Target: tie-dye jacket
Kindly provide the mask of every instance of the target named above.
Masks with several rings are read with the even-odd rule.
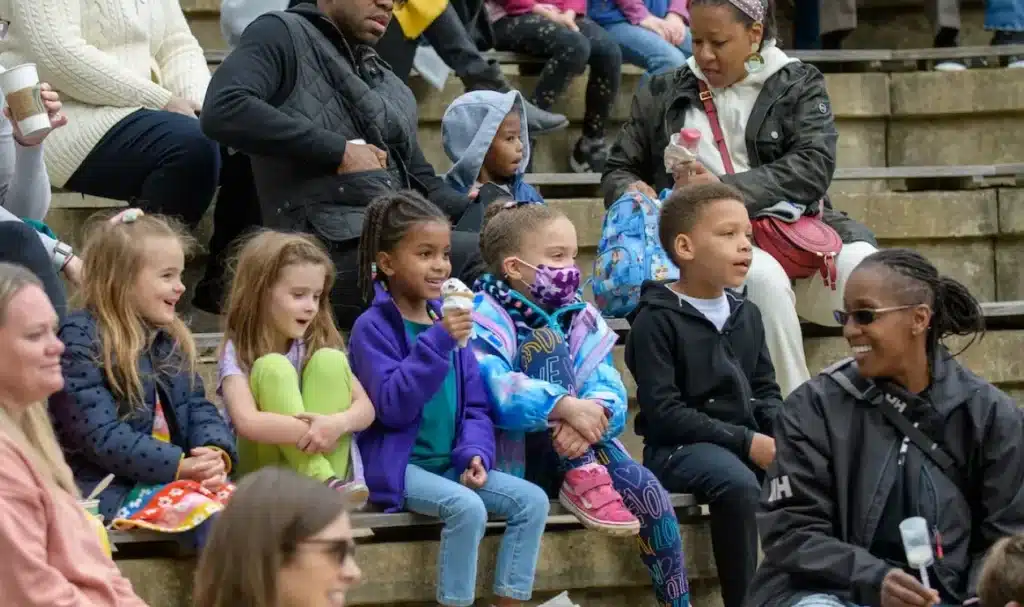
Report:
[[[534,329],[548,327],[564,337],[572,357],[576,383],[575,397],[601,402],[609,412],[609,423],[604,440],[609,441],[617,437],[624,429],[627,411],[626,391],[620,374],[613,364],[612,351],[618,337],[592,305],[579,301],[549,314],[491,275],[485,275],[477,283],[474,310],[474,336],[471,343],[492,401],[494,418],[498,436],[495,468],[522,477],[525,471],[525,433],[547,430],[548,418],[559,399],[570,393],[562,386],[526,376],[518,368],[519,345]]]

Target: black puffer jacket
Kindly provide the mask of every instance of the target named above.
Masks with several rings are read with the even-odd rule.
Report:
[[[366,205],[377,196],[403,188],[416,189],[457,221],[470,203],[468,199],[445,184],[425,158],[417,142],[417,105],[413,94],[368,45],[351,41],[308,0],[284,12],[270,12],[259,17],[243,32],[238,46],[230,53],[212,77],[200,121],[205,134],[223,144],[249,154],[266,226],[311,231],[330,243],[358,240]],[[349,141],[361,140],[388,152],[388,168],[337,174]]]
[[[721,181],[737,188],[744,194],[751,217],[782,200],[811,205],[825,197],[824,220],[839,232],[843,242],[865,241],[875,244],[874,236],[867,227],[832,209],[826,195],[835,169],[837,133],[823,74],[812,65],[794,61],[767,79],[747,123],[745,140],[752,169],[741,173],[721,176]],[[653,78],[634,97],[630,116],[612,147],[602,182],[605,205],[609,206],[635,181],[644,181],[659,191],[673,186],[672,176],[664,170],[663,153],[671,135],[684,127],[685,112],[692,107],[701,107],[697,76],[686,65]]]
[[[776,422],[777,457],[764,484],[759,525],[765,555],[745,603],[750,607],[787,607],[809,593],[828,593],[855,605],[878,606],[883,576],[894,566],[869,552],[878,532],[886,503],[901,468],[899,452],[903,438],[875,405],[857,398],[828,375],[828,369],[796,389],[787,399]],[[942,349],[933,360],[934,377],[925,402],[919,399],[918,418],[922,430],[951,456],[955,464],[948,475],[910,442],[902,466],[907,514],[923,516],[931,528],[938,530],[944,554],[929,571],[933,587],[939,588],[945,603],[961,603],[975,596],[983,556],[997,539],[1024,531],[1024,415],[1010,397],[960,365]],[[834,368],[849,378],[856,378],[856,364],[850,360]]]

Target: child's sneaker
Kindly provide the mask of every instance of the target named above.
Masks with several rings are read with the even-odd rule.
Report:
[[[573,171],[577,173],[591,172],[596,173],[603,173],[608,157],[608,146],[603,138],[595,138],[581,137],[575,145],[570,160],[570,165]]]
[[[559,501],[568,510],[578,517],[581,523],[586,527],[618,536],[637,535],[640,529],[640,521],[625,507],[622,497],[613,487],[611,478],[606,468],[599,464],[588,464],[567,472],[559,493]]]
[[[339,492],[349,508],[353,510],[362,510],[366,505],[368,501],[369,495],[368,487],[362,482],[357,480],[347,481],[335,477],[331,477],[324,482],[327,486]]]

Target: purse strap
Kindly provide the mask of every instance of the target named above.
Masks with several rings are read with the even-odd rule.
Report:
[[[731,174],[735,173],[734,166],[727,145],[724,133],[721,127],[716,106],[713,101],[711,91],[705,82],[698,78],[699,96],[708,118],[710,127],[718,150],[721,156],[726,173]]]
[[[828,373],[830,377],[851,394],[874,405],[893,426],[924,453],[928,457],[952,480],[955,464],[955,460],[936,442],[929,437],[914,423],[901,412],[893,403],[886,399],[884,393],[875,383],[871,382],[857,374],[856,379],[852,379],[845,374],[842,369],[835,369]]]

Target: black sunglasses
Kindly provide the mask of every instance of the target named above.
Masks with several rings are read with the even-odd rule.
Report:
[[[323,547],[323,551],[335,559],[339,565],[345,563],[347,559],[353,557],[356,550],[356,543],[350,539],[307,539],[299,543],[306,544],[315,544]]]
[[[868,325],[873,323],[882,315],[891,312],[913,308],[919,304],[908,305],[871,309],[860,309],[851,311],[835,310],[833,313],[835,321],[841,326],[845,326],[851,318],[856,325]]]

